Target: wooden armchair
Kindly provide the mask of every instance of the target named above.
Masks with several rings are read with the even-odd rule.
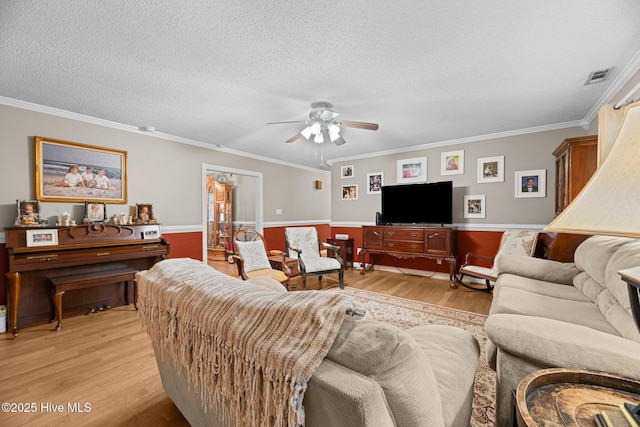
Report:
[[[289,227],[285,229],[285,234],[287,253],[288,257],[298,258],[299,267],[303,282],[303,290],[306,290],[306,279],[307,275],[318,275],[321,281],[323,275],[333,273],[338,273],[340,288],[344,290],[344,263],[339,254],[339,247],[325,243],[320,241],[315,227]],[[332,250],[334,257],[321,257],[321,247]]]
[[[233,238],[234,253],[233,257],[236,262],[238,269],[238,274],[244,281],[252,278],[265,276],[270,277],[278,281],[284,285],[289,289],[291,272],[285,261],[285,256],[284,252],[274,250],[267,253],[266,243],[263,236],[255,230],[249,229],[241,229],[235,232]],[[282,256],[282,265],[283,271],[272,268],[268,258],[269,255],[278,255]]]
[[[460,267],[460,276],[459,283],[466,287],[476,290],[482,290],[491,291],[493,287],[490,282],[497,280],[499,272],[496,268],[496,262],[499,257],[507,255],[520,255],[533,256],[536,248],[536,244],[539,233],[535,231],[525,230],[506,230],[502,236],[498,252],[495,256],[491,257],[470,253],[466,255],[464,264]],[[486,289],[471,286],[462,282],[464,275],[480,279],[485,280],[486,284]]]

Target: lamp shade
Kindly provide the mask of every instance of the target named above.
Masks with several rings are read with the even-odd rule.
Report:
[[[581,234],[598,234],[640,238],[640,102],[628,106],[607,156],[583,189],[564,211],[546,227],[544,231]]]

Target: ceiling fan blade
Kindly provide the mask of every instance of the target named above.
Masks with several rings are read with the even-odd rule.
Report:
[[[358,122],[354,121],[342,121],[342,126],[369,130],[378,130],[379,126],[377,123]]]
[[[279,122],[271,122],[267,123],[268,125],[271,124],[279,124],[296,123],[304,123],[304,121],[281,121]]]
[[[347,142],[341,137],[340,137],[334,141],[335,145],[339,146],[344,144]]]
[[[298,133],[284,142],[289,143],[291,143],[295,141],[301,137],[303,135],[300,133]]]

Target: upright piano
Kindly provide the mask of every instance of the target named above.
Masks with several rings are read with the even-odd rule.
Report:
[[[169,254],[169,245],[161,236],[159,224],[144,224],[122,225],[95,223],[64,227],[11,227],[6,229],[6,247],[8,259],[8,317],[10,330],[17,337],[19,328],[50,322],[55,316],[52,292],[52,279],[78,275],[97,279],[108,277],[110,272],[126,270],[146,270]],[[118,283],[103,283],[99,286],[84,288],[66,292],[62,307],[65,317],[87,313],[90,307],[111,307],[125,304],[132,300],[132,289],[122,281]]]

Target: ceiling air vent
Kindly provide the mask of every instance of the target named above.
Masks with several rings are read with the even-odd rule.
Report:
[[[589,85],[597,83],[604,81],[607,77],[611,69],[603,69],[605,70],[601,70],[595,71],[590,73],[586,82],[585,81],[585,85]]]

